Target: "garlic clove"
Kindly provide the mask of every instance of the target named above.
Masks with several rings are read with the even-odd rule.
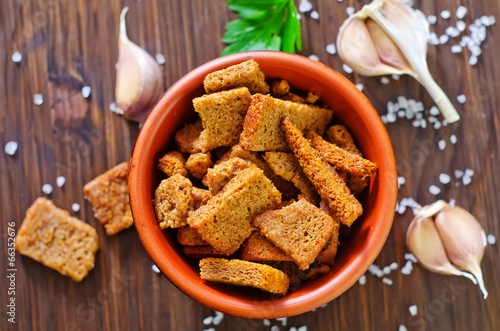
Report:
[[[435,225],[431,218],[421,218],[417,216],[412,221],[407,231],[407,235],[406,239],[408,248],[422,266],[431,271],[444,274],[449,274],[453,275],[464,276],[470,279],[475,283],[475,279],[469,274],[459,270],[452,265],[447,255]]]
[[[437,214],[435,221],[436,227],[450,261],[456,266],[461,269],[472,273],[476,278],[486,300],[488,293],[485,287],[480,264],[484,254],[483,230],[480,224],[473,215],[464,209],[456,206],[448,206]]]
[[[147,117],[152,107],[160,96],[163,90],[163,84],[160,67],[154,58],[143,49],[129,40],[127,34],[125,17],[129,7],[125,7],[122,11],[120,17],[119,52],[118,65],[115,92],[117,106],[123,111],[123,115],[129,119],[139,122],[143,122]]]

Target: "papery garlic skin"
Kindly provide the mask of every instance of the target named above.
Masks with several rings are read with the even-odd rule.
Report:
[[[125,16],[129,7],[125,7],[122,11],[120,18],[119,53],[117,74],[115,92],[117,106],[123,111],[123,115],[129,119],[139,122],[143,122],[149,114],[151,108],[160,96],[163,90],[163,83],[161,73],[161,68],[153,57],[140,47],[129,40],[126,30]]]
[[[449,124],[458,121],[460,117],[450,100],[433,79],[428,69],[426,58],[427,54],[427,41],[429,34],[429,25],[423,13],[410,7],[398,0],[375,0],[348,18],[341,27],[337,39],[337,47],[340,57],[355,71],[361,74],[369,76],[391,74],[409,74],[419,81],[427,90]],[[374,22],[379,26],[377,28],[370,22]]]
[[[475,276],[486,300],[488,293],[485,288],[480,263],[484,255],[485,247],[483,241],[483,230],[480,224],[473,215],[464,209],[456,206],[448,206],[436,215],[435,220],[436,227],[450,261],[459,268],[470,272]]]

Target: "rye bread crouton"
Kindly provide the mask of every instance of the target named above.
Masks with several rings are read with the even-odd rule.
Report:
[[[94,268],[95,255],[99,247],[98,236],[96,231],[93,227],[74,217],[70,216],[68,212],[58,208],[49,200],[45,198],[38,198],[27,211],[24,219],[15,239],[15,249],[20,253],[31,258],[56,271],[78,282],[88,275],[88,272]]]
[[[278,98],[287,94],[290,92],[290,87],[289,83],[285,80],[280,80],[276,81],[271,82],[271,95]]]
[[[198,233],[188,225],[184,225],[186,226],[180,227],[177,231],[177,239],[180,244],[187,246],[204,246],[208,245],[198,234]]]
[[[268,265],[234,259],[230,260],[219,258],[207,258],[199,261],[200,271],[200,277],[205,280],[241,286],[248,286],[260,289],[272,293],[285,295],[289,286],[289,278],[285,273]]]
[[[197,209],[208,202],[208,201],[212,196],[212,195],[208,190],[202,189],[195,187],[192,188],[193,206],[193,210]]]
[[[185,164],[185,166],[190,173],[196,178],[201,179],[207,171],[208,168],[213,164],[211,160],[211,155],[208,151],[207,153],[199,153],[191,154]]]
[[[316,189],[323,200],[325,200],[332,211],[332,215],[342,223],[349,226],[362,214],[363,209],[360,203],[351,193],[349,189],[337,173],[321,156],[310,144],[308,140],[303,136],[301,131],[295,126],[289,118],[284,118],[282,122],[282,127],[286,134],[287,141],[293,151],[296,158],[299,162],[304,172]]]
[[[331,236],[334,222],[331,217],[304,199],[301,200],[278,210],[270,210],[263,213],[254,218],[252,224],[259,229],[262,234],[287,255],[298,265],[301,270],[305,270],[312,264]]]
[[[241,260],[261,262],[266,261],[291,261],[291,259],[264,236],[259,233],[258,231],[254,231],[250,237],[245,240],[240,252],[240,256]]]
[[[158,165],[158,169],[162,171],[169,177],[170,177],[176,174],[179,174],[186,177],[188,174],[186,167],[186,161],[184,157],[180,152],[176,151],[171,151],[166,154],[159,160]]]
[[[205,78],[203,82],[204,88],[208,94],[224,90],[227,90],[239,87],[247,87],[252,94],[257,93],[261,93],[265,94],[269,92],[269,87],[265,80],[265,76],[258,64],[255,60],[252,59],[209,74]]]
[[[319,196],[314,187],[309,180],[300,167],[300,164],[292,153],[278,152],[266,152],[264,158],[275,174],[290,182],[298,189],[299,189],[303,197],[313,204],[317,204],[319,200]]]
[[[225,161],[217,164],[212,168],[208,169],[207,172],[202,181],[203,184],[209,188],[209,192],[213,195],[217,194],[237,173],[243,170],[255,166],[250,162],[242,159],[238,157],[233,157]]]
[[[84,186],[83,191],[86,197],[92,205],[95,216],[105,228],[107,235],[113,235],[132,226],[134,222],[132,216],[129,199],[128,180],[128,162],[123,162],[95,178]]]
[[[158,187],[155,191],[153,203],[158,222],[160,229],[171,228],[178,228],[186,225],[189,212],[193,210],[192,184],[190,180],[178,174],[166,179],[162,180]]]
[[[204,152],[223,146],[230,146],[238,142],[239,137],[243,129],[243,124],[246,113],[251,102],[251,95],[246,87],[243,87],[227,91],[223,91],[203,96],[193,99],[194,110],[199,114],[202,122],[203,130],[200,134],[197,144]]]
[[[322,251],[317,255],[316,261],[321,264],[325,264],[331,267],[333,266],[337,252],[337,247],[339,243],[338,240],[340,228],[340,222],[332,217],[332,218],[334,222],[334,226],[331,237],[330,237]],[[320,203],[320,209],[327,214],[331,216],[331,211],[328,206],[326,202],[322,201]]]
[[[328,128],[327,133],[328,138],[330,142],[344,149],[350,153],[355,154],[363,158],[363,155],[359,148],[357,147],[351,134],[344,125],[333,125]]]
[[[197,153],[203,151],[199,145],[199,141],[200,135],[203,130],[201,119],[195,122],[196,123],[186,125],[185,127],[177,131],[175,135],[175,140],[182,153],[189,153],[187,154]]]
[[[256,167],[252,166],[239,172],[226,184],[222,190],[205,204],[191,214],[187,221],[190,226],[195,229],[204,240],[217,250],[228,255],[234,253],[251,234],[254,229],[250,221],[257,215],[276,206],[281,200],[281,194],[274,186],[270,180],[266,178],[262,171]]]
[[[285,151],[289,150],[284,133],[280,126],[282,117],[289,117],[294,124],[301,130],[311,130],[316,132],[321,135],[325,132],[326,128],[332,117],[332,110],[315,106],[277,99],[266,95],[256,94],[251,97],[253,98],[244,121],[243,131],[240,137],[240,144],[243,149],[254,151]]]

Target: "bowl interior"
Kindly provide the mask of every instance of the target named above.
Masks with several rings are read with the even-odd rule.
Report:
[[[235,54],[214,60],[190,72],[170,88],[157,104],[142,128],[132,157],[129,184],[133,216],[143,245],[161,271],[182,291],[209,308],[234,315],[252,318],[274,318],[299,314],[320,306],[340,295],[356,282],[378,255],[388,235],[394,215],[397,193],[397,177],[394,156],[388,135],[378,115],[365,97],[352,83],[336,72],[320,63],[301,56],[286,53],[261,51]],[[350,236],[339,248],[335,264],[330,273],[312,281],[304,282],[299,289],[283,297],[278,297],[255,290],[205,282],[199,278],[197,263],[185,257],[173,231],[161,231],[158,227],[152,204],[154,190],[162,176],[156,168],[156,161],[168,151],[175,147],[174,133],[186,123],[192,122],[195,116],[191,100],[203,94],[202,82],[206,74],[252,58],[257,61],[268,79],[279,78],[287,80],[293,88],[312,92],[318,95],[323,103],[334,110],[334,120],[347,126],[366,157],[379,166],[378,174],[372,179],[370,187],[361,196],[364,212],[361,218],[355,222]]]

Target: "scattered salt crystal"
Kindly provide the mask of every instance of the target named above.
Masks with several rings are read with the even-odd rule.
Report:
[[[162,54],[156,54],[155,56],[157,63],[161,65],[165,64],[166,60],[165,56]]]
[[[405,213],[406,209],[406,205],[399,205],[397,209],[398,214],[402,215],[403,214]]]
[[[7,142],[4,148],[5,153],[11,156],[13,156],[16,152],[18,148],[18,143],[14,141],[11,141]]]
[[[427,121],[426,123],[425,119],[421,119],[420,122],[420,126],[425,129],[427,126]]]
[[[418,311],[417,305],[412,305],[410,306],[409,307],[409,312],[411,316],[416,316]]]
[[[42,105],[43,103],[43,95],[41,94],[34,94],[33,101],[35,105]]]
[[[84,98],[88,98],[90,96],[91,92],[91,87],[89,86],[86,86],[82,87],[81,91],[82,95]]]
[[[279,326],[275,325],[273,325],[270,330],[271,331],[280,331],[280,330]]]
[[[429,43],[433,45],[439,45],[439,39],[436,33],[435,32],[431,32],[428,37],[428,43]]]
[[[439,38],[439,42],[440,44],[444,44],[448,42],[449,40],[449,36],[445,34],[441,35]]]
[[[487,241],[489,245],[495,245],[496,243],[496,237],[492,234],[488,234],[487,237]]]
[[[427,15],[427,20],[429,23],[430,24],[435,24],[437,21],[437,16],[433,15],[429,15],[428,17]]]
[[[366,275],[362,275],[359,279],[358,281],[360,285],[365,285],[366,283]]]
[[[452,207],[454,207],[456,203],[456,200],[454,199],[449,199],[451,200],[447,203]]]
[[[460,94],[462,95],[457,96],[457,101],[462,104],[464,104],[465,103],[467,99],[465,95],[464,94]]]
[[[441,122],[438,121],[434,123],[433,126],[435,130],[436,130],[440,129],[442,125]]]
[[[441,193],[441,189],[438,187],[434,185],[431,185],[429,188],[429,192],[433,195],[439,195],[437,194]]]
[[[405,111],[403,110],[399,110],[397,114],[399,118],[401,118],[405,117]]]
[[[297,331],[297,328],[295,327],[290,327],[289,331]]]
[[[387,120],[387,116],[385,115],[381,115],[381,120],[385,125],[388,121]]]
[[[364,87],[364,85],[360,83],[359,83],[355,85],[360,91],[363,91]]]
[[[270,326],[271,324],[270,320],[268,319],[263,319],[263,325],[266,326]]]
[[[430,115],[434,116],[438,116],[440,112],[438,108],[436,106],[432,106],[429,111]]]
[[[80,209],[80,205],[77,203],[73,203],[72,205],[72,209],[74,212],[78,212]]]
[[[401,272],[402,273],[406,275],[412,274],[411,273],[412,269],[413,271],[412,261],[408,260],[404,266],[402,267]]]
[[[58,187],[62,187],[65,183],[65,177],[61,176],[60,176],[56,178],[56,183]]]
[[[398,268],[398,263],[396,262],[394,262],[390,264],[389,267],[391,270],[397,270]]]
[[[384,77],[381,78],[381,83],[385,85],[390,83],[390,82],[389,78],[384,76]]]
[[[404,257],[405,259],[413,262],[413,263],[417,263],[417,260],[415,256],[411,253],[405,253]]]
[[[412,122],[412,126],[415,127],[419,127],[420,125],[420,121],[421,120],[417,119],[416,120]]]
[[[446,28],[445,32],[448,36],[453,38],[458,36],[460,35],[460,31],[456,28],[451,26]]]
[[[203,331],[216,331],[215,328],[211,327],[209,328],[201,330]]]
[[[398,80],[400,79],[400,75],[396,74],[392,74],[392,78],[397,81]]]
[[[467,168],[466,170],[465,168],[464,175],[466,176],[470,176],[470,177],[474,175],[474,171],[471,169]]]
[[[466,185],[470,184],[472,180],[470,176],[464,175],[462,178],[463,184]]]
[[[392,269],[388,266],[387,266],[383,268],[383,273],[387,275],[390,274],[391,270]]]
[[[301,0],[298,10],[303,13],[307,12],[311,10],[313,6],[308,0]]]
[[[110,110],[114,113],[121,115],[123,114],[123,110],[122,110],[117,106],[116,102],[112,102],[109,107]]]
[[[462,51],[462,47],[459,45],[453,45],[451,48],[451,52],[454,53],[460,53]]]
[[[441,173],[439,176],[439,180],[442,184],[446,184],[450,183],[451,178],[448,174],[444,173]]]
[[[331,43],[333,44],[328,44],[326,47],[326,52],[333,55],[334,54],[336,53],[336,48],[335,44]]]
[[[456,170],[455,169],[454,174],[457,179],[460,179],[464,174],[464,172],[460,170]]]
[[[159,274],[161,272],[158,267],[154,264],[152,265],[152,269],[155,273]]]
[[[472,65],[473,65],[477,64],[478,60],[477,56],[471,56],[469,59],[469,64]]]
[[[408,330],[405,326],[401,324],[402,325],[399,325],[398,331],[408,331]]]
[[[346,9],[346,13],[350,16],[355,13],[355,8],[353,7],[347,7]]]
[[[376,276],[380,278],[383,276],[383,272],[377,265],[373,264],[368,268],[368,270],[371,274]]]
[[[343,69],[346,73],[351,74],[353,71],[354,70],[347,65],[348,64],[343,64]]]
[[[460,21],[457,22],[456,27],[459,32],[463,32],[466,28],[466,24],[465,22],[460,20]]]
[[[307,326],[305,325],[303,326],[302,326],[298,328],[297,327],[297,331],[307,331]]]
[[[408,99],[404,96],[398,96],[397,99],[398,105],[402,108],[407,108],[408,106]]]
[[[328,304],[329,303],[326,303],[322,305],[321,308],[326,308]]]
[[[19,51],[15,51],[12,55],[11,58],[14,63],[20,63],[22,59],[22,55]]]
[[[467,8],[463,6],[459,6],[457,9],[456,13],[456,17],[459,19],[460,19],[464,18],[467,12]]]
[[[390,100],[387,104],[387,112],[391,113],[395,112],[395,106],[393,102],[391,101]]]
[[[215,317],[213,319],[213,324],[215,325],[219,325],[224,317],[224,314],[220,312],[216,311],[215,312]]]
[[[42,187],[42,192],[48,195],[50,195],[52,193],[53,189],[51,185],[49,184],[44,184]]]
[[[341,3],[345,0],[336,0],[340,3]]]
[[[399,187],[405,184],[405,177],[401,176],[398,176],[398,188],[401,188]]]
[[[213,316],[209,316],[205,318],[204,318],[202,322],[204,325],[208,325],[212,324],[214,318]]]
[[[429,116],[427,120],[428,120],[429,123],[434,123],[438,121],[436,117],[432,116]]]
[[[445,140],[441,140],[438,142],[438,146],[440,150],[444,150],[446,146],[446,142]]]
[[[315,61],[319,61],[319,57],[314,54],[313,54],[309,56],[309,58]]]
[[[449,19],[451,15],[450,11],[448,10],[443,10],[440,14],[440,16],[444,19]]]
[[[286,326],[287,324],[287,317],[282,317],[284,318],[277,318],[276,320],[281,322],[282,324],[282,326]]]
[[[384,277],[383,276],[382,281],[383,283],[387,285],[392,285],[393,283],[393,281],[391,279]]]
[[[319,13],[316,11],[312,11],[310,15],[312,19],[317,20],[319,20]]]

